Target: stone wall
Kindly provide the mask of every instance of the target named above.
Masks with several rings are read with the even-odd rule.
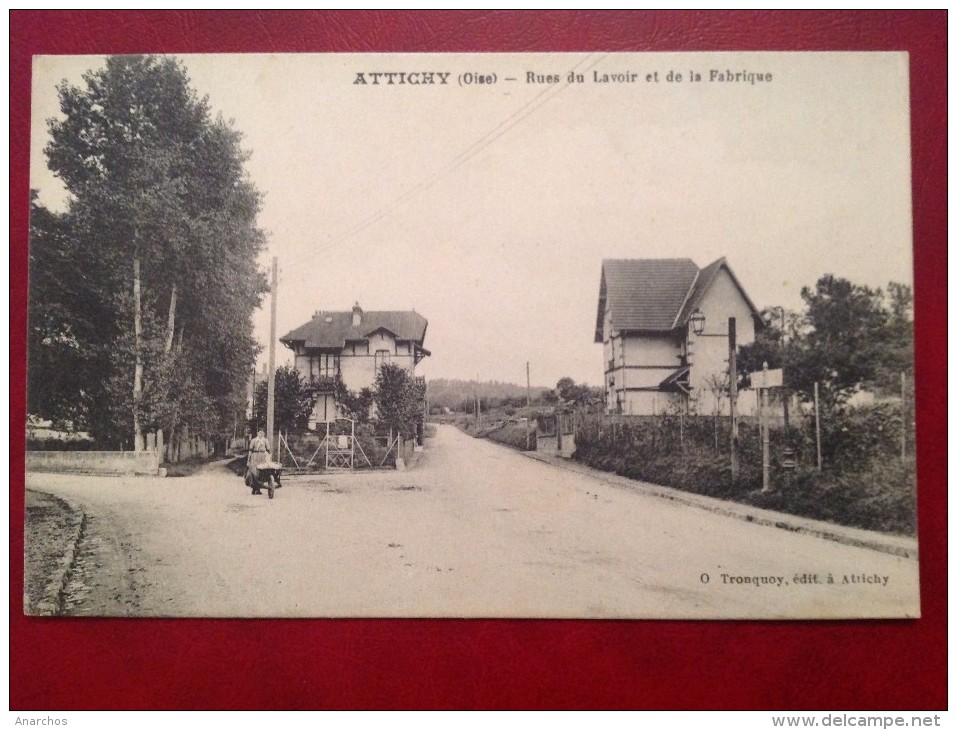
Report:
[[[125,452],[105,451],[27,451],[26,456],[26,471],[76,473],[107,475],[145,475],[156,476],[159,472],[159,459],[156,451]]]
[[[567,458],[571,458],[575,451],[575,437],[574,433],[567,434],[546,436],[539,433],[536,438],[536,450],[543,453],[548,453]]]

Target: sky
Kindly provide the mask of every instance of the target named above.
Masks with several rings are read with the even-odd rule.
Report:
[[[725,54],[396,54],[180,55],[196,90],[243,134],[249,177],[265,197],[259,223],[269,236],[261,267],[278,257],[277,335],[281,337],[320,310],[414,309],[429,320],[425,345],[432,353],[416,370],[425,376],[523,382],[528,361],[533,385],[553,386],[563,375],[594,385],[602,383],[603,355],[594,335],[602,258],[690,258],[702,267],[723,255],[756,306],[801,307],[800,290],[827,272],[877,288],[891,281],[913,283],[907,56],[887,53]],[[56,86],[63,79],[80,84],[83,71],[103,65],[101,57],[42,56],[34,58],[31,184],[44,204],[62,211],[66,195],[45,165],[46,120],[58,113]],[[264,347],[269,343],[269,299],[254,318],[255,334]],[[277,344],[277,364],[291,361],[291,352]]]

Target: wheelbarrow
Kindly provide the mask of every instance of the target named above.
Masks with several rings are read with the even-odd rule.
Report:
[[[245,475],[245,484],[252,489],[252,495],[262,494],[261,490],[266,489],[270,499],[274,498],[276,489],[281,487],[281,475],[283,467],[279,462],[266,461],[255,465],[247,463],[247,467]]]

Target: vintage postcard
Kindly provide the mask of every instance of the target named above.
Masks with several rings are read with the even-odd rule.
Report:
[[[919,618],[914,412],[912,229],[907,55],[895,53],[584,54],[37,56],[33,68],[24,610],[28,615],[178,617],[416,617],[760,619]]]

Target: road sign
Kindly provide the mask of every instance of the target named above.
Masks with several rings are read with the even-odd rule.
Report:
[[[773,370],[763,370],[752,373],[750,377],[751,381],[751,387],[757,389],[776,387],[783,387],[783,369],[775,369]]]

